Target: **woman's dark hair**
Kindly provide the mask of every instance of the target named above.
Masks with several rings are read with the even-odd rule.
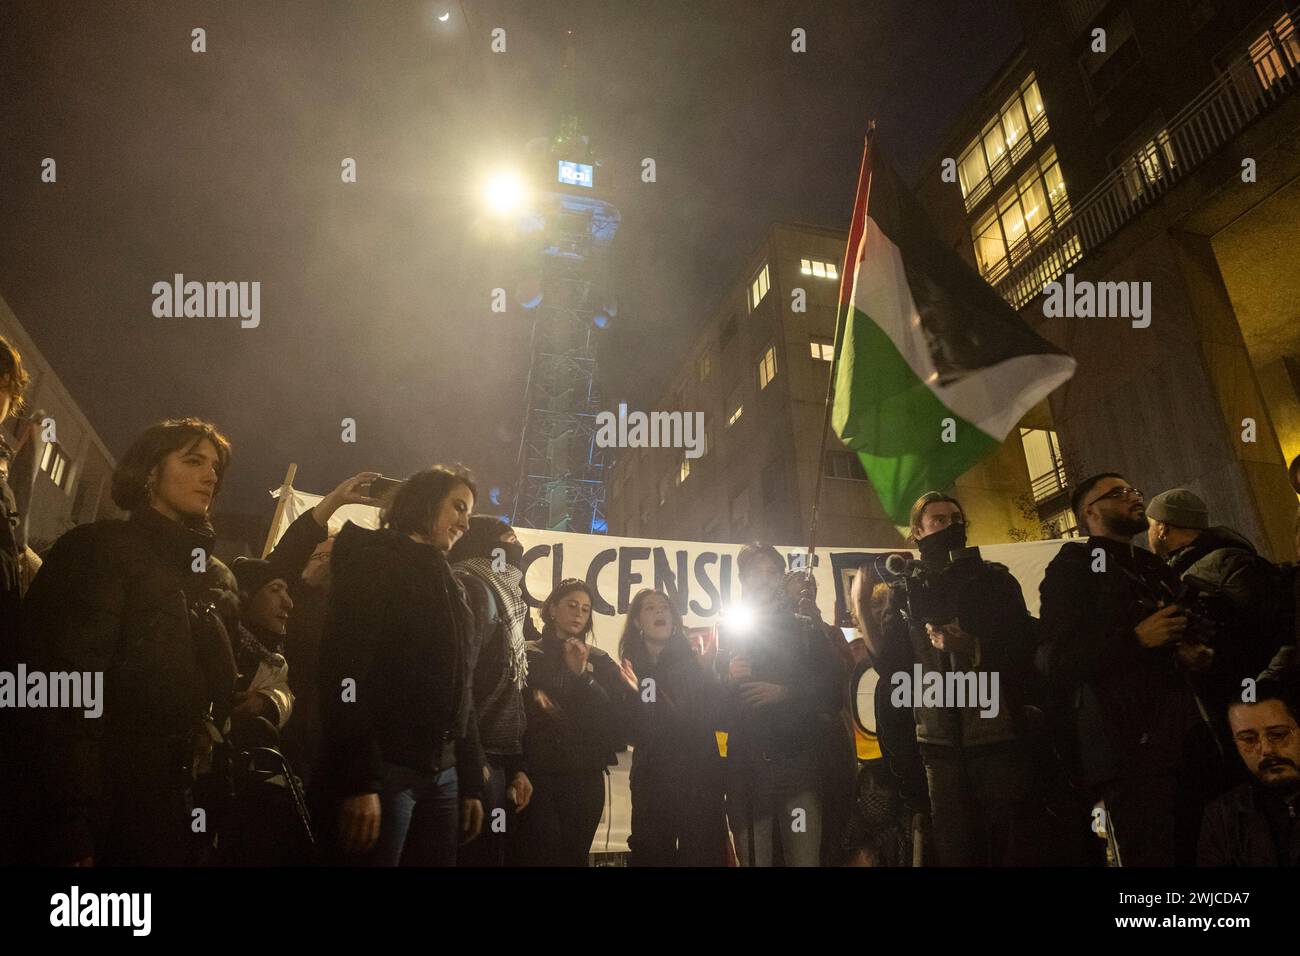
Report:
[[[463,485],[477,498],[476,487],[469,470],[458,464],[451,466],[436,465],[413,475],[396,488],[386,500],[381,509],[381,526],[406,534],[428,534],[435,521],[439,508],[457,485]]]
[[[618,652],[620,659],[627,658],[637,664],[646,658],[646,650],[644,638],[637,624],[637,619],[647,598],[656,595],[663,597],[668,603],[673,623],[673,631],[668,643],[670,647],[680,640],[683,644],[687,643],[682,616],[673,602],[665,593],[648,588],[644,588],[636,593],[629,605],[622,634],[618,644]]]
[[[500,540],[503,535],[513,530],[510,525],[498,518],[487,515],[473,515],[469,520],[469,529],[453,546],[448,555],[448,561],[453,564],[470,559],[492,559],[494,551],[501,546]]]
[[[177,451],[192,449],[205,439],[211,442],[217,453],[217,482],[213,492],[213,499],[220,492],[225,472],[231,457],[231,447],[227,438],[211,423],[195,418],[168,419],[150,427],[133,443],[113,473],[111,485],[111,496],[114,502],[125,511],[131,512],[149,505],[149,484],[152,473],[166,457]]]
[[[912,541],[918,540],[917,532],[920,528],[925,510],[929,505],[939,502],[948,502],[956,505],[961,515],[963,523],[967,523],[964,508],[956,498],[936,491],[931,491],[920,496],[911,508],[909,519],[909,536]]]
[[[543,637],[554,636],[555,628],[553,617],[553,609],[567,594],[577,591],[581,591],[587,595],[589,601],[593,599],[591,589],[582,579],[570,578],[561,581],[546,598],[540,609],[540,614],[543,624],[542,633]],[[594,606],[593,613],[589,618],[583,634],[584,640],[592,640],[594,632]]]
[[[0,392],[8,393],[12,403],[10,411],[14,413],[21,411],[25,389],[29,381],[29,377],[23,366],[20,353],[8,340],[0,335]]]

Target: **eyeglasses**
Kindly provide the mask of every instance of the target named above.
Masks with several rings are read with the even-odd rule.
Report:
[[[1279,746],[1286,742],[1297,729],[1295,725],[1284,727],[1272,727],[1266,728],[1264,736],[1271,745]],[[1234,738],[1239,749],[1248,752],[1258,751],[1261,747],[1261,739],[1259,734],[1252,732],[1244,732],[1235,736]]]
[[[1139,489],[1129,486],[1119,486],[1087,503],[1087,505],[1091,505],[1106,499],[1115,499],[1131,497],[1139,499],[1143,499],[1144,495]]]

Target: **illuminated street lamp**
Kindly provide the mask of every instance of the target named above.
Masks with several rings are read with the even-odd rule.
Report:
[[[491,176],[487,181],[484,188],[484,198],[490,210],[497,215],[505,216],[522,210],[527,192],[523,179],[516,173],[511,171],[500,171]]]

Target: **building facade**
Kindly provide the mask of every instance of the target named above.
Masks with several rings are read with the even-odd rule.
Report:
[[[830,433],[825,456],[818,461],[834,339],[839,280],[847,237],[844,232],[779,222],[749,256],[738,276],[701,324],[701,330],[652,410],[704,413],[704,455],[690,459],[682,448],[621,449],[609,479],[609,531],[621,535],[736,543],[756,539],[790,545],[807,542],[819,468],[822,480],[817,536],[819,546],[893,547],[903,541],[871,490],[856,456]],[[1059,460],[1051,457],[1056,439],[1047,427],[1049,414],[1045,407],[1033,410],[996,454],[958,479],[954,489],[969,513],[973,544],[1041,537],[1043,530],[1034,498],[1046,501],[1061,491]]]
[[[1037,330],[1079,360],[1076,377],[1050,397],[1045,424],[1058,433],[1065,472],[1072,480],[1102,470],[1121,471],[1149,494],[1183,485],[1205,497],[1214,522],[1234,526],[1276,559],[1291,559],[1295,501],[1283,464],[1300,451],[1300,236],[1300,48],[1300,8],[1275,0],[1018,0],[1024,44],[964,116],[917,189],[941,232]],[[1043,290],[1067,282],[1149,295],[1146,318],[1056,315]]]
[[[21,511],[27,512],[27,543],[36,553],[43,553],[63,532],[77,524],[122,515],[111,500],[109,490],[115,461],[91,424],[3,298],[0,298],[0,334],[17,348],[30,377],[25,399],[27,415],[38,414],[41,421],[53,420],[53,441],[43,440],[49,430],[39,427],[28,435],[28,445],[19,451],[10,476]],[[26,503],[18,486],[24,455],[35,455],[34,477]],[[19,421],[11,415],[2,427],[7,443],[16,447],[19,436]]]

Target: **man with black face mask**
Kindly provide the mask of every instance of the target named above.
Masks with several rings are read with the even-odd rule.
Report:
[[[523,622],[530,616],[521,592],[523,547],[509,524],[489,515],[471,516],[468,530],[453,546],[448,556],[474,615],[470,664],[480,739],[488,763],[484,801],[484,826],[478,837],[458,850],[457,866],[505,866],[510,838],[515,828],[515,814],[528,806],[533,788],[524,767],[523,746],[525,711],[521,691],[528,673]]]
[[[926,580],[931,598],[922,600],[913,589],[894,588],[882,618],[879,695],[887,693],[891,706],[912,708],[929,793],[934,847],[939,866],[1032,865],[1045,862],[1046,833],[1043,805],[1031,763],[1022,712],[1032,695],[1035,630],[1018,582],[1004,566],[984,561],[966,547],[965,514],[957,500],[933,491],[919,498],[911,512],[911,532],[920,552],[922,568],[915,573]]]
[[[1078,786],[1091,799],[1104,801],[1104,822],[1118,852],[1121,866],[1193,865],[1200,811],[1213,777],[1207,727],[1199,716],[1186,671],[1196,663],[1180,642],[1188,622],[1183,610],[1167,600],[1177,587],[1177,575],[1160,558],[1132,544],[1132,539],[1149,528],[1143,495],[1120,475],[1107,472],[1082,481],[1072,495],[1072,508],[1088,540],[1065,544],[1048,566],[1040,588],[1042,643],[1038,664],[1049,681],[1064,755]],[[1088,825],[1087,813],[1080,813],[1079,826]]]

